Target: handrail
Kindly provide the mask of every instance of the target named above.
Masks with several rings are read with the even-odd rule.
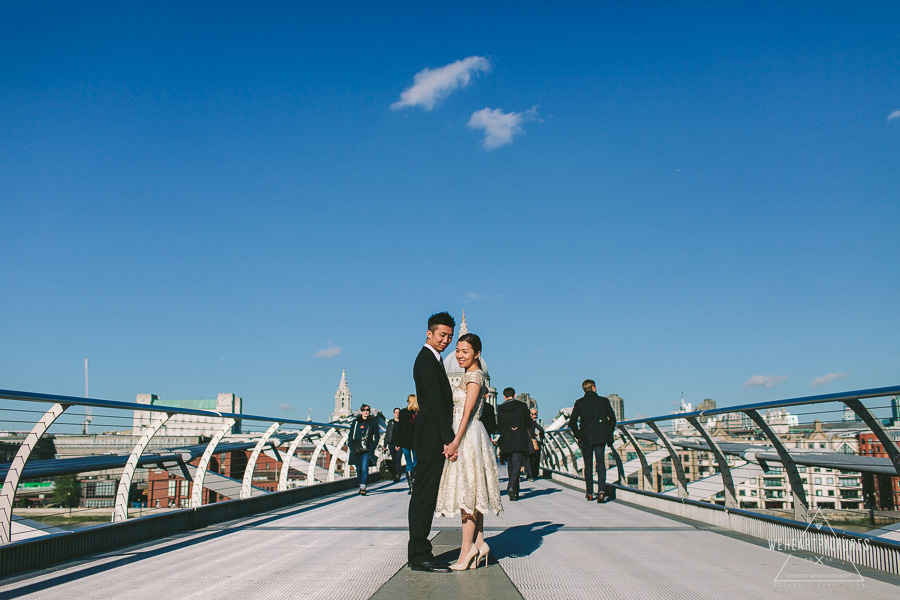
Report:
[[[632,425],[649,422],[681,419],[706,416],[751,410],[759,410],[795,406],[809,404],[815,404],[847,400],[900,395],[900,386],[887,386],[889,387],[875,388],[855,391],[771,401],[700,411],[681,413],[674,413],[665,415],[628,420],[616,424],[619,425]]]
[[[241,413],[232,413],[201,409],[176,408],[162,405],[137,403],[46,394],[0,389],[0,399],[16,400],[23,401],[57,403],[67,405],[128,410],[138,410],[148,412],[162,412],[211,417],[231,418],[243,420],[285,423],[321,427],[349,428],[349,426],[329,423],[322,423],[305,420],[286,419],[279,417],[260,416]]]

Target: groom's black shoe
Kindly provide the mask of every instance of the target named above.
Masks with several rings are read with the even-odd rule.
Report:
[[[414,563],[410,563],[411,570],[416,571],[420,571],[436,573],[450,573],[451,571],[449,564],[435,561],[424,561],[426,562]]]

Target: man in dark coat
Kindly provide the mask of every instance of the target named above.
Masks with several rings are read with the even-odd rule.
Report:
[[[398,407],[393,409],[393,418],[387,421],[386,429],[384,437],[384,443],[390,454],[393,478],[395,482],[400,480],[401,465],[400,457],[401,453],[399,444],[397,440],[399,437],[398,428],[399,422],[400,408]]]
[[[517,501],[519,497],[519,491],[520,473],[524,459],[532,450],[532,442],[528,431],[533,425],[527,405],[523,402],[516,399],[516,394],[513,388],[509,387],[504,389],[503,394],[505,401],[497,409],[498,430],[500,435],[499,446],[501,457],[506,460],[508,469],[508,477],[507,494],[510,501]]]
[[[595,462],[598,481],[597,502],[604,502],[606,498],[606,476],[605,447],[612,444],[617,419],[608,398],[600,396],[596,393],[596,386],[594,380],[588,379],[583,382],[584,396],[576,401],[570,417],[569,424],[573,435],[580,445],[584,462],[584,476],[586,487],[586,499],[590,501],[594,500],[593,489],[594,480],[593,475]]]
[[[451,446],[455,436],[452,427],[452,393],[448,377],[444,369],[440,354],[452,341],[455,322],[447,312],[433,314],[429,319],[425,344],[415,360],[413,371],[419,410],[416,420],[414,435],[414,446],[416,454],[415,480],[409,505],[408,515],[409,527],[408,560],[412,570],[431,572],[450,572],[449,565],[435,562],[429,537],[445,459],[456,455],[456,448]]]

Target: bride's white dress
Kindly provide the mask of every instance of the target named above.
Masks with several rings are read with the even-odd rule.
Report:
[[[458,517],[461,509],[471,514],[477,511],[483,514],[489,512],[497,514],[502,510],[497,465],[492,442],[480,419],[486,391],[483,372],[473,371],[464,374],[459,384],[453,391],[453,432],[457,433],[462,419],[466,396],[467,383],[474,382],[481,386],[481,391],[458,449],[458,458],[454,461],[447,460],[444,465],[435,512],[435,516]]]

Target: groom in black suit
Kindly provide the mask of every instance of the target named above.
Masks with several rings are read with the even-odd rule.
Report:
[[[440,354],[452,341],[455,321],[446,311],[432,315],[429,319],[425,344],[415,360],[413,372],[419,408],[414,431],[414,447],[416,454],[415,480],[408,510],[409,531],[408,560],[412,570],[431,572],[450,572],[448,564],[435,562],[431,543],[429,539],[444,462],[448,456],[448,445],[453,441],[452,418],[453,399],[449,381],[443,366]]]

